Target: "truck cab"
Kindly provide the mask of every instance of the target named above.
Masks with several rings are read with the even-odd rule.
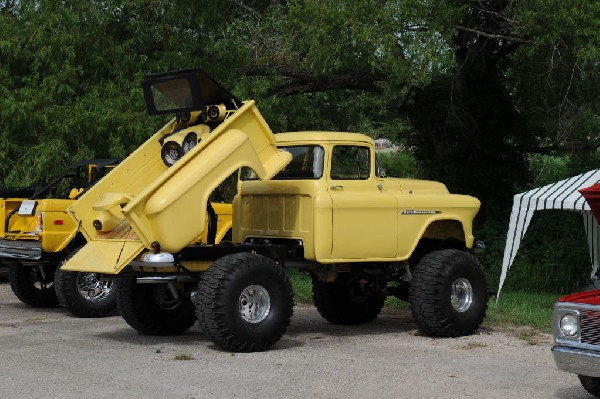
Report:
[[[261,181],[249,170],[243,170],[240,191],[234,201],[234,242],[250,242],[254,240],[283,239],[296,240],[302,243],[305,259],[321,263],[403,261],[407,260],[423,238],[454,242],[464,248],[473,248],[472,221],[480,206],[479,201],[473,197],[450,194],[444,185],[438,182],[386,177],[378,173],[374,143],[368,136],[356,133],[330,132],[297,132],[275,134],[277,147],[292,153],[292,161],[270,180]]]

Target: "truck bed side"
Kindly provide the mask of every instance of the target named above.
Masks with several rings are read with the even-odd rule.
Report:
[[[169,169],[161,162],[159,139],[172,130],[174,121],[167,125],[148,140],[102,180],[86,193],[70,208],[70,212],[82,229],[89,243],[64,266],[64,270],[90,271],[115,274],[146,248],[150,249],[158,244],[162,251],[177,252],[201,235],[205,227],[206,206],[210,193],[235,170],[243,166],[251,167],[261,179],[269,179],[289,162],[291,155],[276,148],[272,132],[256,108],[253,101],[249,101],[218,126],[203,140],[180,160]],[[116,228],[120,233],[98,232],[93,225],[100,212],[109,212],[124,219]]]

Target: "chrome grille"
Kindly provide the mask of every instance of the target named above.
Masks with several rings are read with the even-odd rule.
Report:
[[[580,324],[581,332],[580,339],[582,343],[593,345],[600,345],[600,311],[593,310],[581,309],[580,312]]]

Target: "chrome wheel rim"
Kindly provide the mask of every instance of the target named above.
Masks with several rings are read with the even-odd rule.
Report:
[[[250,285],[243,290],[239,298],[239,311],[243,320],[250,323],[258,323],[264,320],[270,314],[270,296],[267,290],[263,287],[259,285]]]
[[[451,289],[451,302],[454,309],[458,312],[464,312],[468,310],[471,306],[473,302],[473,290],[472,286],[468,280],[464,278],[457,278],[453,283]]]
[[[110,294],[113,282],[111,281],[99,279],[97,273],[85,273],[81,272],[78,276],[77,283],[79,294],[85,299],[92,302],[100,301],[107,297]]]

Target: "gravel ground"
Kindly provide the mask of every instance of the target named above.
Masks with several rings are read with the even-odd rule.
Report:
[[[503,328],[484,325],[477,335],[453,339],[433,339],[420,335],[407,310],[387,310],[374,322],[358,327],[333,326],[321,319],[313,306],[295,307],[292,324],[284,338],[271,350],[261,353],[235,354],[222,351],[206,338],[196,326],[184,335],[173,337],[151,337],[139,335],[117,315],[99,319],[80,319],[72,317],[63,309],[31,309],[20,303],[11,292],[4,275],[0,275],[0,320],[0,398],[7,398],[248,398],[441,398],[462,397],[485,398],[591,398],[580,385],[577,376],[557,371],[550,352],[551,336],[525,328]]]

